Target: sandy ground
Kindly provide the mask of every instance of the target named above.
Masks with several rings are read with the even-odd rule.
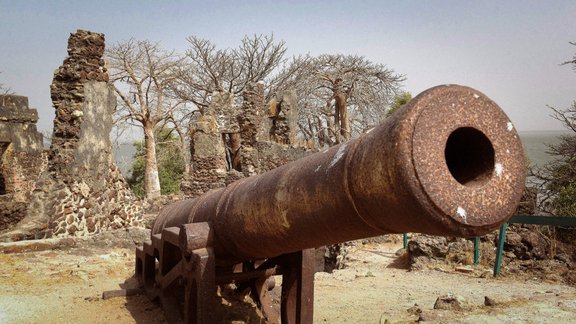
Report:
[[[358,323],[413,322],[419,319],[432,322],[461,323],[523,322],[528,323],[576,323],[576,289],[569,286],[537,281],[525,276],[480,277],[488,270],[478,267],[470,273],[460,273],[449,267],[413,272],[404,269],[405,257],[394,254],[401,246],[391,243],[372,243],[355,247],[349,254],[349,268],[329,273],[316,273],[314,323]],[[165,323],[161,308],[143,296],[122,297],[105,300],[101,298],[102,291],[118,289],[126,281],[132,285],[134,250],[129,244],[122,247],[76,247],[32,252],[0,254],[0,323]],[[448,294],[459,296],[464,302],[463,310],[434,310],[433,306],[438,296]],[[243,312],[235,317],[233,310],[228,322],[243,323],[260,323],[257,312]],[[496,306],[484,306],[485,295],[496,301]]]

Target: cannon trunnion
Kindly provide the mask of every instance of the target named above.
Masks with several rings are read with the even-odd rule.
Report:
[[[194,199],[177,202],[164,208],[154,223],[151,240],[136,250],[136,276],[150,298],[159,298],[169,321],[185,320],[190,323],[214,323],[217,284],[235,283],[239,290],[251,291],[269,322],[296,323],[312,323],[314,262],[314,247],[391,233],[416,232],[437,235],[470,237],[484,234],[495,229],[513,214],[521,197],[525,181],[525,158],[519,138],[510,120],[495,103],[477,90],[457,85],[447,85],[433,88],[421,93],[380,125],[353,140],[293,162],[263,174],[243,179]],[[282,275],[282,292],[280,312],[274,309],[268,290],[272,287],[274,275]]]

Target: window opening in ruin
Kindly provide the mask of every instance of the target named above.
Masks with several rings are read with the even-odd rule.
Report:
[[[10,143],[4,143],[0,142],[0,195],[6,195],[7,193],[5,175],[5,169],[4,164],[5,158],[5,154]]]
[[[241,143],[241,138],[239,133],[222,133],[222,139],[224,143],[226,154],[227,171],[235,170],[238,171],[242,171],[241,166],[241,159],[240,155]]]

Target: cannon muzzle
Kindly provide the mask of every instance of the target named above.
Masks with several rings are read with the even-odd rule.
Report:
[[[509,119],[495,103],[477,90],[457,85],[446,85],[429,89],[416,97],[380,125],[353,140],[298,160],[263,174],[243,179],[221,189],[214,190],[196,199],[177,202],[162,211],[154,224],[153,234],[161,233],[163,228],[198,222],[212,222],[216,255],[246,260],[263,259],[309,248],[389,233],[417,232],[437,235],[470,237],[481,235],[495,229],[509,218],[515,210],[523,192],[526,174],[524,153],[517,133]]]

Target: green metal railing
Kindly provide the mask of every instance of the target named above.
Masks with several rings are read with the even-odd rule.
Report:
[[[500,273],[503,250],[506,235],[507,225],[512,223],[523,224],[546,225],[555,226],[572,227],[576,227],[576,217],[568,216],[543,216],[521,215],[515,215],[509,219],[508,222],[503,224],[500,229],[498,241],[498,246],[494,268],[494,276],[496,276]]]
[[[546,225],[568,227],[576,227],[576,217],[568,216],[544,216],[522,215],[514,215],[505,223],[500,227],[497,246],[497,250],[493,273],[495,277],[500,273],[504,243],[505,241],[507,226],[512,223],[523,224]],[[474,237],[474,263],[475,265],[479,263],[479,247],[480,237]],[[403,233],[403,246],[406,250],[408,246],[408,233]]]

